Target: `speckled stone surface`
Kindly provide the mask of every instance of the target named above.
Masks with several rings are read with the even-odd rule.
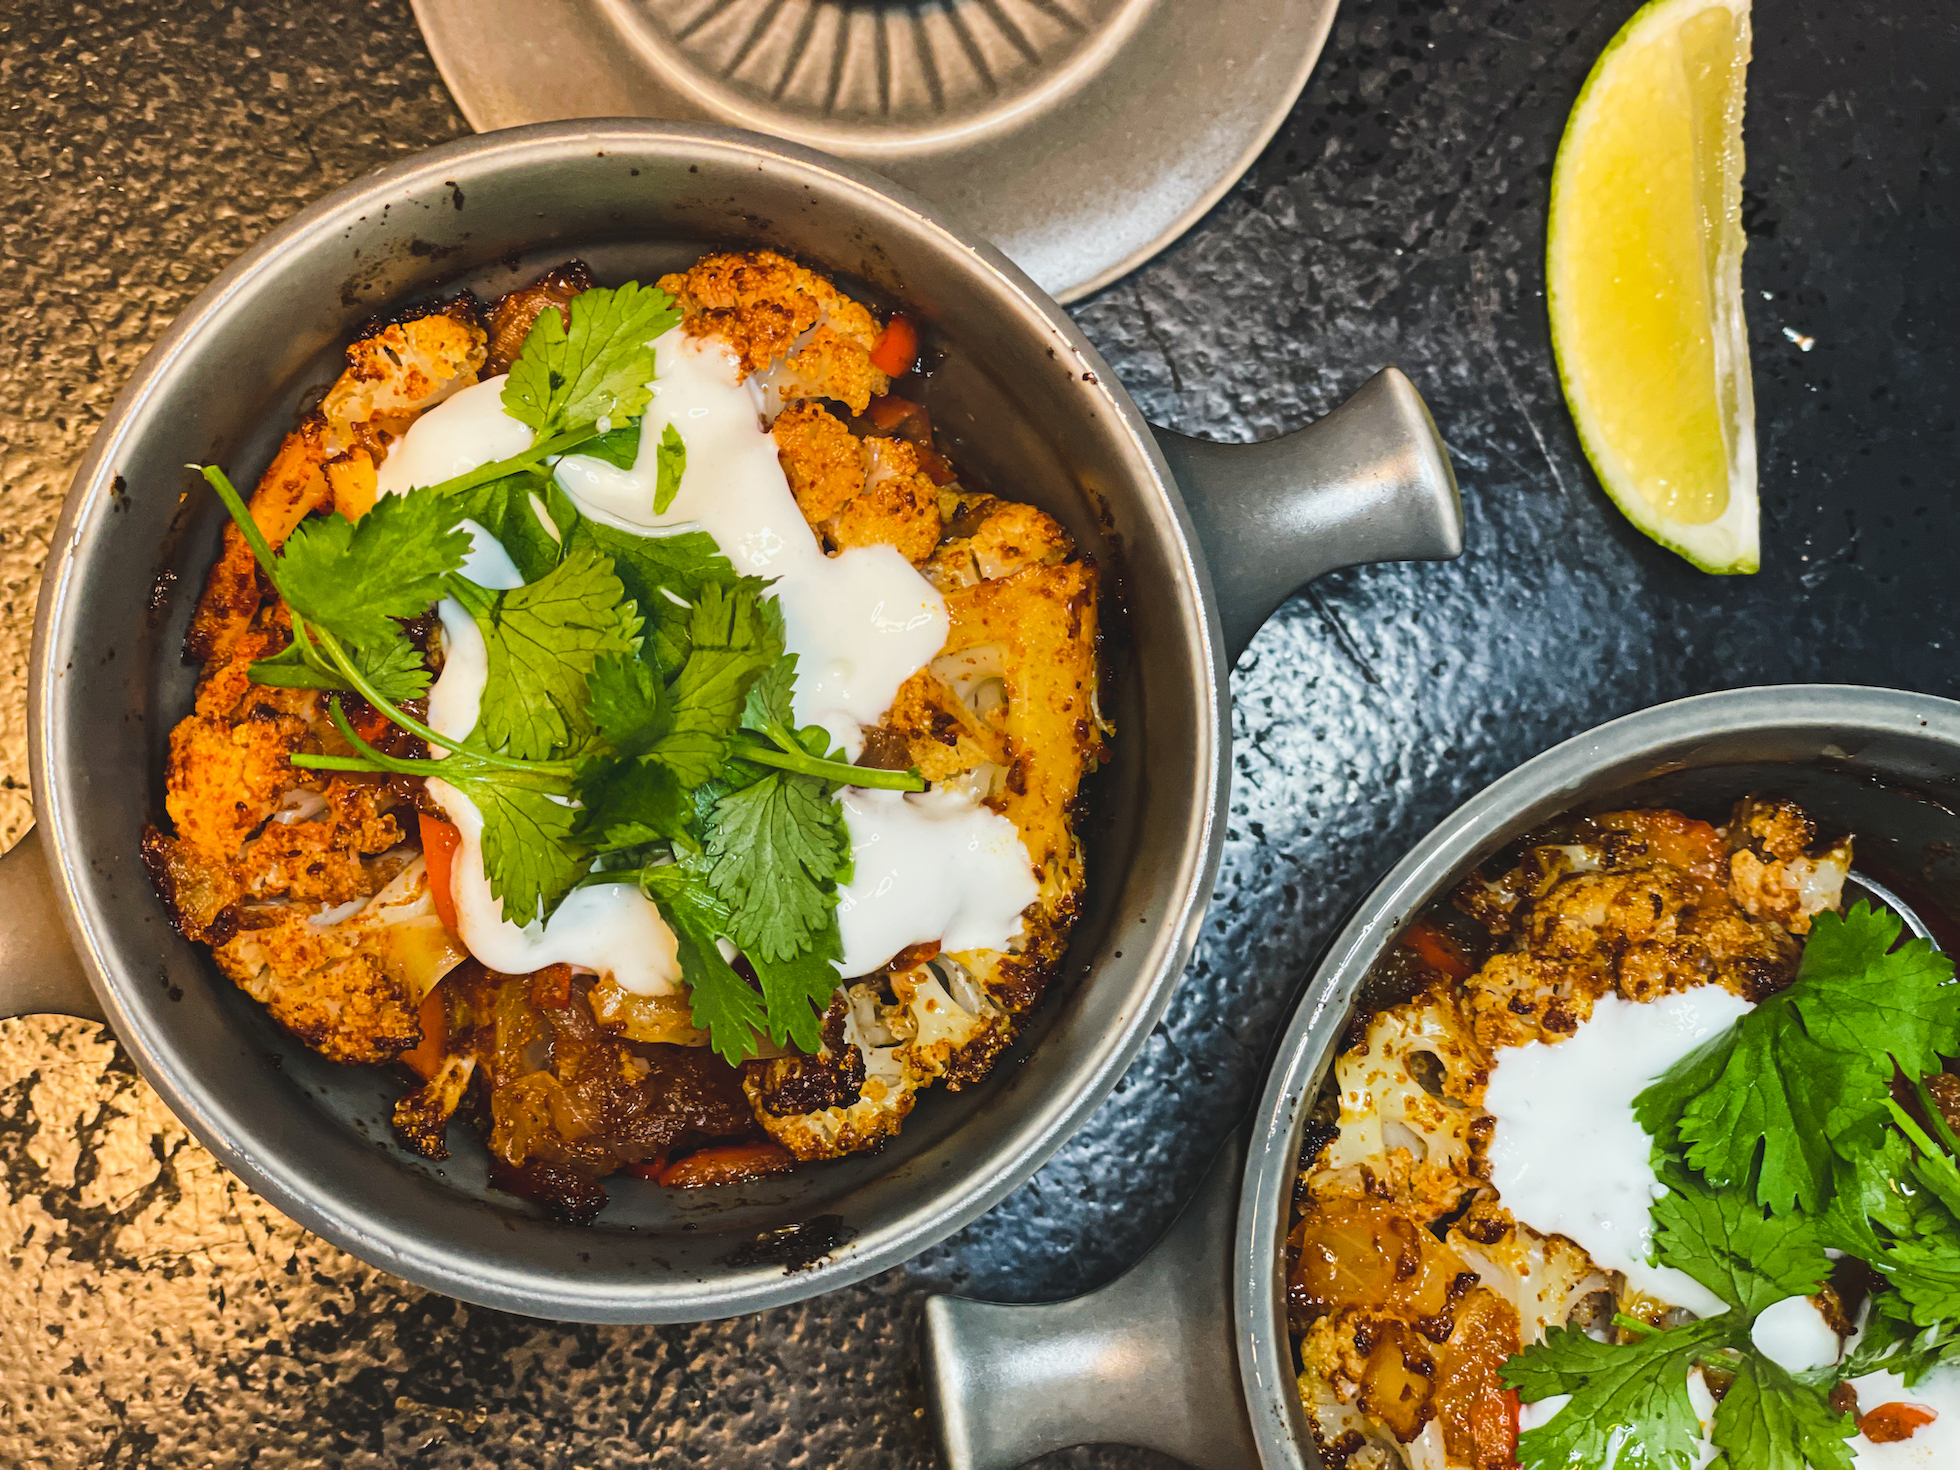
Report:
[[[1749,94],[1746,263],[1766,529],[1763,572],[1751,579],[1704,578],[1627,529],[1594,486],[1558,396],[1544,328],[1540,264],[1551,153],[1586,67],[1633,5],[1561,0],[1526,5],[1350,0],[1291,122],[1237,189],[1182,244],[1076,312],[1153,419],[1189,433],[1255,438],[1306,423],[1388,361],[1416,379],[1454,450],[1470,515],[1470,549],[1460,564],[1341,572],[1292,602],[1259,637],[1238,671],[1233,812],[1223,875],[1194,968],[1130,1077],[1074,1141],[999,1209],[905,1268],[795,1308],[708,1326],[628,1329],[543,1324],[473,1309],[410,1288],[309,1237],[223,1174],[162,1108],[98,1027],[39,1018],[0,1024],[0,1465],[921,1467],[932,1462],[917,1366],[918,1302],[931,1289],[1033,1301],[1107,1280],[1164,1228],[1254,1089],[1289,1001],[1344,909],[1436,819],[1522,759],[1601,720],[1687,692],[1759,682],[1825,678],[1959,694],[1955,413],[1960,412],[1960,200],[1954,120],[1960,29],[1939,4],[1860,7],[1801,0],[1761,8]],[[62,492],[93,427],[148,344],[224,261],[273,223],[368,167],[463,130],[400,2],[94,4],[17,0],[0,17],[0,609],[0,830],[10,842],[27,819],[21,706],[33,589]],[[1046,1465],[1138,1470],[1168,1463],[1139,1451],[1096,1447],[1057,1454]]]

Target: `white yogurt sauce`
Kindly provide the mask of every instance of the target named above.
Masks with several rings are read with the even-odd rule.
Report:
[[[487,645],[477,624],[459,602],[445,597],[437,606],[443,633],[444,668],[429,693],[428,724],[441,733],[466,736],[477,723],[482,691],[487,681]],[[460,570],[463,576],[489,590],[509,590],[523,585],[523,578],[502,545],[484,527],[469,519],[461,523],[473,540]],[[446,750],[432,747],[431,754],[440,759]]]
[[[612,977],[621,987],[640,995],[671,995],[681,974],[676,940],[654,904],[633,884],[601,884],[574,890],[545,922],[519,926],[504,919],[502,903],[493,896],[481,859],[482,819],[473,802],[445,782],[431,778],[426,789],[458,829],[462,839],[452,869],[452,892],[459,928],[468,951],[489,969],[508,974],[524,974],[558,962]]]
[[[1849,1380],[1856,1391],[1860,1415],[1889,1403],[1905,1403],[1933,1412],[1937,1417],[1904,1440],[1877,1444],[1860,1434],[1849,1441],[1857,1470],[1944,1470],[1960,1464],[1960,1368],[1948,1366],[1935,1369],[1910,1390],[1900,1376],[1884,1371]]]
[[[606,884],[573,891],[546,922],[519,926],[506,920],[485,874],[481,853],[482,817],[470,799],[444,781],[430,780],[427,790],[462,835],[450,879],[457,920],[465,946],[478,961],[501,973],[523,974],[559,962],[613,977],[624,988],[643,995],[672,994],[680,974],[676,941],[653,903],[633,884]],[[437,482],[528,447],[532,431],[501,411],[499,378],[464,390],[415,422],[381,467],[376,480],[383,494]],[[460,738],[475,728],[487,675],[487,649],[479,628],[461,604],[445,597],[437,608],[444,632],[444,666],[429,695],[428,724],[439,733]],[[473,541],[461,570],[470,580],[493,590],[521,587],[524,579],[500,543],[476,522],[464,521]]]
[[[1596,1001],[1591,1019],[1558,1044],[1533,1043],[1497,1051],[1484,1105],[1497,1121],[1489,1152],[1492,1181],[1509,1211],[1541,1233],[1566,1235],[1605,1269],[1623,1271],[1633,1288],[1706,1317],[1727,1310],[1719,1298],[1681,1271],[1654,1265],[1651,1204],[1664,1192],[1650,1164],[1652,1142],[1632,1113],[1632,1100],[1675,1062],[1752,1008],[1749,1003],[1718,986],[1705,986],[1643,1004],[1608,995]]]
[[[828,558],[804,519],[778,461],[775,442],[763,426],[758,392],[740,381],[738,360],[713,340],[688,340],[677,327],[656,340],[657,379],[643,423],[640,456],[630,471],[584,456],[566,456],[557,466],[557,478],[582,513],[637,533],[694,526],[706,530],[741,573],[773,578],[784,615],[787,648],[799,656],[794,704],[799,724],[820,723],[855,758],[863,747],[859,726],[875,724],[889,707],[900,685],[941,650],[949,628],[944,598],[894,549],[887,546],[852,548]],[[687,443],[687,468],[667,513],[653,514],[658,442],[670,422]]]
[[[799,656],[794,707],[799,723],[819,723],[854,756],[862,749],[861,727],[881,720],[900,686],[943,648],[949,624],[944,599],[893,547],[865,547],[827,558],[789,491],[754,385],[742,383],[736,358],[717,342],[689,341],[677,327],[654,342],[659,377],[644,420],[640,456],[630,471],[584,456],[566,456],[556,475],[583,514],[636,534],[696,527],[707,531],[740,572],[771,578],[784,614],[787,648]],[[856,856],[856,874],[839,895],[845,977],[868,973],[909,945],[937,940],[947,949],[1003,948],[1021,932],[1021,912],[1038,894],[1031,862],[1013,824],[953,791],[909,796],[851,789],[842,798]],[[471,802],[447,783],[432,781],[428,789],[463,834],[452,883],[464,943],[482,963],[515,974],[561,961],[606,974],[637,994],[669,993],[680,976],[674,939],[652,903],[630,884],[578,889],[543,926],[508,924],[490,893],[481,860],[481,818]],[[533,432],[501,409],[502,376],[461,391],[417,420],[376,473],[381,494],[439,482],[528,448]],[[463,736],[475,725],[488,665],[482,637],[462,606],[446,599],[439,608],[445,635],[445,668],[430,695],[430,725],[444,735]],[[481,527],[467,522],[474,539],[463,573],[487,588],[512,588],[522,581],[502,547]],[[657,444],[671,422],[687,442],[687,469],[668,512],[653,514]]]
[[[517,455],[530,447],[534,437],[533,429],[504,412],[500,398],[507,375],[499,375],[465,388],[416,420],[401,440],[394,444],[376,472],[378,494],[398,494],[410,488],[435,485],[488,463]]]
[[[1841,1352],[1842,1342],[1812,1300],[1803,1296],[1793,1296],[1771,1305],[1759,1313],[1751,1329],[1752,1343],[1759,1352],[1789,1372],[1799,1373],[1836,1364]]]
[[[1021,913],[1039,894],[1028,854],[1013,823],[951,789],[912,794],[848,787],[840,794],[856,864],[851,882],[840,887],[838,913],[844,953],[839,973],[850,978],[876,970],[909,945],[939,940],[944,950],[1001,949],[1022,931]]]

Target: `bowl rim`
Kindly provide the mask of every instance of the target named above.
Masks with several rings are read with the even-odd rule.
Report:
[[[1299,1429],[1303,1424],[1285,1315],[1278,1248],[1283,1214],[1291,1202],[1301,1127],[1344,1029],[1356,988],[1388,942],[1450,881],[1532,808],[1540,808],[1539,821],[1584,799],[1583,786],[1604,768],[1679,747],[1692,740],[1772,730],[1819,729],[1864,736],[1944,737],[1960,751],[1960,702],[1922,693],[1858,685],[1792,684],[1731,689],[1680,699],[1624,715],[1559,743],[1526,761],[1459,806],[1387,873],[1344,925],[1302,993],[1279,1041],[1264,1090],[1254,1113],[1233,1241],[1233,1320],[1244,1401],[1266,1470],[1312,1470]]]
[[[29,747],[34,799],[63,920],[114,1031],[174,1114],[234,1173],[300,1223],[364,1260],[446,1295],[510,1311],[558,1319],[644,1323],[699,1321],[791,1303],[857,1281],[912,1257],[976,1218],[1025,1181],[1073,1134],[1115,1086],[1161,1016],[1191,954],[1219,864],[1229,769],[1227,666],[1209,570],[1175,481],[1141,413],[1074,322],[998,250],[872,171],[790,143],[718,125],[628,118],[536,124],[451,141],[386,165],[329,193],[252,244],[195,297],[149,351],[118,395],[77,470],[54,535],[38,602],[30,666]],[[226,329],[239,304],[274,286],[288,257],[416,190],[429,194],[499,169],[587,155],[594,150],[706,159],[789,175],[930,238],[931,247],[989,292],[1022,330],[1050,333],[1081,361],[1084,385],[1133,449],[1134,489],[1164,522],[1164,556],[1182,575],[1195,613],[1185,635],[1201,653],[1190,673],[1201,697],[1191,769],[1209,769],[1198,810],[1181,821],[1186,838],[1158,891],[1173,896],[1143,944],[1127,941],[1136,968],[1120,1023],[1070,1061],[1066,1086],[1051,1087],[991,1152],[988,1163],[922,1192],[922,1199],[812,1265],[792,1271],[779,1264],[730,1265],[710,1278],[648,1270],[645,1288],[623,1295],[615,1281],[586,1290],[559,1277],[475,1257],[366,1217],[304,1182],[286,1161],[232,1126],[191,1068],[180,1070],[121,992],[137,983],[109,962],[116,901],[104,892],[78,839],[72,773],[59,770],[65,683],[56,664],[89,624],[75,589],[114,490],[115,466],[150,429],[158,393],[195,349]]]

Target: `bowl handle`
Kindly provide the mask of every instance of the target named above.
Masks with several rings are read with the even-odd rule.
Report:
[[[103,1022],[104,1014],[63,923],[37,827],[28,831],[0,861],[0,1018],[52,1012]]]
[[[1115,1281],[1088,1295],[1055,1304],[1005,1306],[936,1295],[925,1303],[926,1383],[938,1439],[948,1470],[1004,1470],[1054,1449],[1085,1443],[1123,1443],[1158,1450],[1201,1470],[1247,1470],[1259,1463],[1239,1383],[1231,1277],[1234,1229],[1245,1150],[1244,1134],[1236,1132],[1181,1215],[1145,1259]]]
[[[1390,366],[1377,373],[1340,407],[1308,427],[1273,440],[1249,445],[1219,444],[1152,428],[1183,493],[1210,568],[1228,656],[1234,663],[1263,622],[1299,587],[1336,568],[1377,561],[1454,559],[1464,549],[1463,511],[1448,452],[1419,394],[1404,374]]]

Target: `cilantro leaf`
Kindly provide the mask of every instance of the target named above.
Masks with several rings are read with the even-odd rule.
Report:
[[[1794,984],[1737,1021],[1729,1039],[1691,1055],[1635,1101],[1642,1123],[1678,1115],[1676,1129],[1687,1162],[1720,1188],[1753,1179],[1757,1198],[1777,1213],[1821,1210],[1829,1197],[1835,1160],[1875,1145],[1884,1131],[1888,1090],[1895,1064],[1912,1078],[1939,1069],[1939,1056],[1960,1051],[1960,988],[1953,984],[1953,963],[1921,939],[1892,950],[1902,928],[1898,918],[1860,902],[1844,918],[1827,912],[1817,916]]]
[[[688,796],[670,770],[660,764],[633,759],[584,762],[575,786],[582,808],[573,838],[594,851],[620,851],[652,843],[674,841],[689,834],[693,812]]]
[[[705,584],[763,586],[761,580],[739,578],[712,538],[702,531],[640,537],[582,518],[573,523],[565,539],[568,548],[587,544],[611,558],[628,596],[647,620],[647,642],[655,664],[663,676],[671,677],[684,663],[691,648],[688,626],[700,588]]]
[[[728,922],[727,912],[689,867],[678,864],[643,869],[642,888],[657,904],[676,937],[685,982],[689,987],[693,1024],[709,1034],[711,1047],[733,1066],[758,1051],[756,1035],[769,1023],[756,992],[722,955],[716,941]]]
[[[1711,1440],[1725,1453],[1727,1465],[1761,1470],[1852,1470],[1853,1454],[1847,1440],[1856,1432],[1853,1419],[1830,1408],[1823,1388],[1801,1383],[1769,1359],[1752,1352],[1743,1355],[1734,1364],[1735,1378],[1716,1410]]]
[[[1860,1084],[1870,1081],[1862,1067],[1846,1066],[1807,1034],[1797,1008],[1778,995],[1739,1022],[1736,1045],[1715,1087],[1688,1102],[1678,1126],[1687,1161],[1719,1187],[1749,1185],[1760,1154],[1760,1172],[1754,1176],[1757,1195],[1778,1212],[1816,1209],[1825,1202],[1836,1154],[1824,1121],[1855,1092],[1846,1085],[1854,1069]]]
[[[483,818],[482,858],[493,896],[501,900],[505,918],[522,926],[548,917],[585,874],[590,858],[571,839],[577,811],[547,791],[517,784],[490,771],[467,772],[454,768],[444,770],[441,776],[470,799]]]
[[[1819,914],[1805,947],[1798,982],[1806,991],[1797,997],[1809,1028],[1822,1043],[1842,1053],[1889,1055],[1910,1078],[1941,1070],[1941,1057],[1960,1050],[1960,986],[1954,986],[1954,963],[1927,940],[1914,937],[1894,951],[1904,925],[1893,913],[1861,902],[1841,917],[1828,912]]]
[[[540,581],[493,595],[460,579],[452,579],[450,590],[466,605],[486,640],[489,674],[482,697],[479,730],[489,746],[521,759],[546,759],[589,734],[586,677],[601,654],[632,652],[640,622],[606,559],[586,549],[572,552]]]
[[[1960,1319],[1960,1231],[1953,1230],[1949,1216],[1942,1229],[1936,1226],[1924,1235],[1898,1239],[1881,1258],[1867,1262],[1883,1274],[1907,1306],[1913,1322],[1925,1327]]]
[[[793,698],[797,655],[785,654],[752,686],[745,704],[741,723],[744,728],[768,735],[792,735],[794,729]]]
[[[686,469],[687,452],[684,440],[671,422],[663,430],[656,452],[656,491],[652,509],[656,515],[663,514],[668,510],[677,494]]]
[[[546,497],[551,481],[541,469],[524,470],[450,495],[462,514],[488,532],[502,546],[526,582],[533,582],[545,577],[561,558],[561,533],[552,523]]]
[[[619,288],[587,290],[571,300],[569,329],[558,311],[540,313],[511,368],[501,399],[506,412],[534,429],[537,441],[607,418],[619,423],[642,413],[650,399],[655,362],[651,342],[678,323],[681,314],[670,297],[658,289],[631,283]]]
[[[591,723],[617,755],[636,758],[650,750],[670,725],[663,698],[663,686],[643,660],[610,654],[596,661],[586,679]]]
[[[642,421],[636,418],[630,423],[613,428],[575,446],[569,453],[592,457],[621,470],[631,470],[636,464],[641,445]]]
[[[1888,1251],[1890,1237],[1914,1234],[1921,1209],[1897,1184],[1909,1176],[1913,1153],[1902,1135],[1889,1130],[1873,1148],[1859,1151],[1854,1159],[1838,1160],[1833,1175],[1833,1192],[1828,1206],[1816,1219],[1822,1243],[1869,1262],[1876,1262]]]
[[[1945,1322],[1960,1322],[1960,1220],[1942,1196],[1955,1192],[1953,1163],[1912,1124],[1924,1152],[1917,1155],[1903,1132],[1888,1128],[1878,1142],[1837,1165],[1831,1202],[1815,1222],[1819,1242],[1856,1257],[1878,1271],[1891,1288],[1887,1298],[1919,1328],[1934,1328]]]
[[[1885,1105],[1902,1133],[1919,1149],[1911,1164],[1912,1173],[1920,1185],[1943,1204],[1954,1216],[1960,1216],[1960,1166],[1920,1128],[1917,1122],[1895,1099],[1886,1098]],[[1926,1102],[1932,1106],[1930,1096]]]
[[[1908,1388],[1916,1386],[1935,1366],[1960,1359],[1960,1318],[1944,1318],[1924,1327],[1917,1326],[1897,1294],[1889,1291],[1876,1293],[1856,1345],[1835,1371],[1839,1380],[1854,1379],[1878,1370],[1898,1373]]]
[[[304,619],[356,648],[395,643],[401,636],[395,620],[422,616],[443,594],[445,577],[459,568],[470,544],[455,503],[442,496],[412,493],[384,496],[356,523],[337,512],[307,518],[288,536],[275,563],[277,589],[288,605]]]
[[[1730,1304],[1752,1315],[1786,1297],[1812,1294],[1829,1273],[1831,1264],[1812,1222],[1800,1215],[1768,1218],[1748,1190],[1715,1190],[1677,1167],[1661,1174],[1668,1191],[1652,1208],[1659,1262],[1682,1271]]]
[[[349,656],[369,683],[387,698],[400,703],[426,695],[432,679],[422,652],[398,631],[394,639],[349,650]],[[284,650],[270,659],[254,661],[248,673],[252,681],[262,685],[348,691],[354,686],[321,658],[309,659],[302,644],[297,639]]]
[[[1520,1435],[1516,1455],[1521,1470],[1566,1470],[1572,1466],[1616,1465],[1616,1470],[1696,1470],[1702,1441],[1701,1426],[1687,1391],[1689,1369],[1737,1336],[1739,1324],[1725,1317],[1685,1324],[1620,1345],[1597,1342],[1578,1328],[1560,1325],[1502,1365],[1500,1375],[1527,1403],[1566,1393],[1572,1400],[1547,1422]]]
[[[1732,1025],[1695,1048],[1634,1099],[1633,1108],[1637,1121],[1663,1150],[1680,1150],[1679,1125],[1689,1103],[1716,1085],[1737,1045],[1737,1031]]]
[[[709,582],[730,586],[742,580],[708,532],[693,531],[638,536],[582,517],[567,535],[568,548],[587,543],[614,560],[618,572],[638,600],[644,601],[644,594],[660,586],[669,587],[691,603],[693,590]],[[637,587],[629,579],[638,578]]]
[[[775,962],[787,961],[807,948],[835,917],[835,877],[850,861],[849,837],[840,808],[818,779],[775,772],[745,787],[725,793],[716,803],[707,843],[709,884],[732,912],[730,936],[750,957]]]
[[[669,690],[673,722],[648,753],[670,766],[685,785],[697,786],[717,776],[725,765],[725,742],[737,727],[751,686],[782,654],[783,635],[780,610],[751,584],[728,589],[711,583],[701,587],[687,623],[691,648]]]
[[[813,1054],[820,1049],[822,1018],[841,982],[839,965],[843,950],[834,906],[824,927],[812,934],[808,947],[789,960],[776,961],[750,951],[746,955],[760,982],[768,1017],[770,1036],[779,1044],[792,1044],[804,1052]]]

